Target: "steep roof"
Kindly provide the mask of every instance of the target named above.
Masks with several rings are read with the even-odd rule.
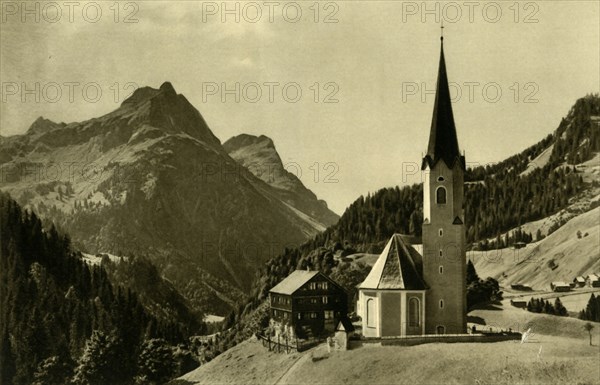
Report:
[[[389,241],[367,277],[360,285],[359,289],[392,289],[415,290],[425,290],[427,287],[422,277],[422,257],[412,246],[405,241],[402,235],[398,234],[394,234]]]
[[[444,161],[448,167],[452,168],[456,161],[460,161],[464,170],[464,158],[460,154],[453,114],[443,48],[443,36],[442,38],[441,49],[436,90],[436,94],[428,146],[427,153],[423,160],[422,169],[427,165],[431,168],[440,160]]]
[[[319,273],[319,271],[296,270],[278,284],[270,290],[270,292],[280,294],[290,295],[300,288],[311,279]]]
[[[338,331],[342,331],[351,332],[355,331],[355,329],[352,323],[348,317],[342,317],[340,321],[338,323],[335,330]]]

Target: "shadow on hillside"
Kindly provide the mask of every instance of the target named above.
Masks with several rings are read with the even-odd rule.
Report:
[[[482,325],[486,325],[485,319],[481,317],[477,316],[467,316],[467,322]]]
[[[503,310],[502,305],[500,301],[495,301],[493,302],[489,302],[478,304],[473,306],[469,311],[480,310],[491,310],[498,311]]]
[[[196,382],[191,382],[184,380],[180,379],[176,379],[167,383],[166,385],[194,385],[195,383]]]

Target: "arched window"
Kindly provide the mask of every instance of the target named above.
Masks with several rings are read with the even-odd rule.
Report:
[[[367,320],[367,327],[371,327],[374,328],[376,327],[375,320],[376,316],[375,311],[375,303],[374,299],[368,299],[367,302],[366,310],[367,312],[366,316]]]
[[[436,191],[436,203],[439,204],[446,204],[446,189],[443,187],[438,187]]]
[[[436,329],[437,329],[437,334],[445,334],[445,327],[442,325],[438,325]]]
[[[443,274],[443,266],[440,265],[439,268],[439,274]]]
[[[417,327],[420,326],[420,302],[418,298],[412,297],[409,301],[409,326],[413,327]]]
[[[439,229],[439,236],[442,237],[443,237],[443,229]]]
[[[444,308],[444,301],[442,298],[439,302],[439,306],[441,310],[442,309]]]

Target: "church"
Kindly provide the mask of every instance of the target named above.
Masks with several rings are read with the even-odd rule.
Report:
[[[442,37],[435,101],[427,151],[422,161],[423,183],[423,207],[422,248],[421,252],[411,245],[409,237],[398,234],[392,236],[367,277],[359,286],[358,312],[362,319],[363,336],[376,338],[431,334],[466,334],[466,269],[465,230],[463,209],[465,158],[460,153],[452,109],[448,80],[445,63]]]

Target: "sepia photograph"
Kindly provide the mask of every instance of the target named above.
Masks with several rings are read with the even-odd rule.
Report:
[[[600,384],[600,1],[592,0],[405,1],[401,0],[139,0],[0,0],[0,385],[435,385]]]

